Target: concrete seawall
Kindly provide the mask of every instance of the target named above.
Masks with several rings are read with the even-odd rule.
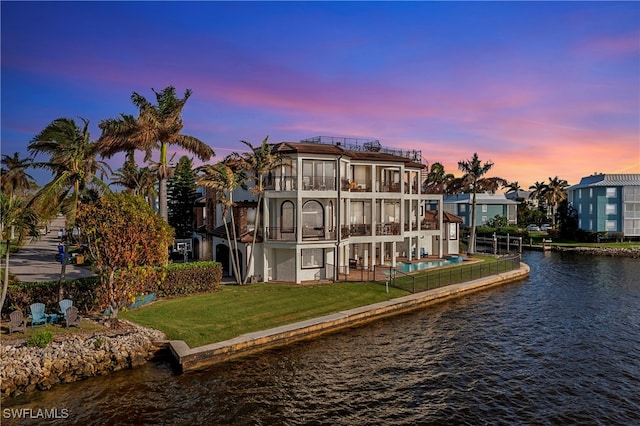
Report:
[[[383,302],[343,311],[262,331],[245,334],[232,339],[190,349],[184,341],[169,341],[168,346],[183,372],[201,369],[234,358],[299,341],[314,338],[324,334],[373,321],[382,318],[418,309],[425,306],[495,286],[524,279],[529,275],[530,269],[527,264],[521,263],[519,269],[462,283],[447,286],[398,298]]]

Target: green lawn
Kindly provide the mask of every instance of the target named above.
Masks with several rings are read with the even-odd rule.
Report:
[[[349,282],[313,285],[295,285],[271,283],[258,283],[245,286],[224,286],[217,292],[163,300],[128,312],[121,312],[119,317],[136,323],[163,331],[169,340],[184,340],[190,347],[194,347],[229,339],[245,333],[263,330],[399,297],[408,294],[403,290],[390,288],[387,295],[384,286],[378,284]]]

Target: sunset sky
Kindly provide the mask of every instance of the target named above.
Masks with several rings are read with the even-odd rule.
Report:
[[[320,135],[379,139],[384,146],[421,150],[428,163],[443,162],[447,171],[458,176],[457,163],[478,152],[480,159],[496,163],[490,174],[518,182],[523,187],[557,176],[574,184],[591,173],[640,173],[640,2],[83,2],[1,2],[1,154],[24,153],[30,140],[56,117],[89,118],[93,139],[100,137],[98,122],[124,113],[137,114],[129,97],[135,91],[155,101],[153,90],[173,85],[181,97],[186,88],[194,91],[183,112],[184,132],[197,137],[214,148],[216,162],[233,151],[243,150],[242,139],[258,145],[267,134],[271,142],[294,141]],[[31,170],[42,184],[49,176]],[[120,158],[111,161],[114,169],[122,165]]]

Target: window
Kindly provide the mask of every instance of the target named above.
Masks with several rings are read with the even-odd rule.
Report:
[[[608,215],[616,215],[617,213],[617,205],[615,204],[606,204],[605,209],[605,214]]]
[[[465,213],[466,211],[466,207],[468,207],[464,204],[460,204],[459,210],[461,213]]]
[[[593,188],[589,188],[589,197],[592,198],[593,198]]]
[[[302,211],[302,226],[307,227],[320,227],[324,226],[324,213],[322,205],[317,201],[311,200],[306,202],[303,206]]]
[[[449,239],[452,240],[456,240],[457,238],[457,224],[455,223],[449,223]]]
[[[606,190],[606,197],[609,198],[614,198],[617,196],[617,192],[615,187],[607,187]]]
[[[612,220],[607,220],[605,223],[605,227],[606,231],[610,231],[612,232],[617,231],[617,222]]]
[[[482,225],[486,225],[488,221],[488,217],[486,216],[482,216],[481,221]]]
[[[482,204],[482,212],[485,213],[487,212],[487,206],[486,204]]]
[[[578,198],[581,199],[582,197],[582,189],[579,189],[578,192]]]
[[[295,232],[295,208],[293,202],[287,200],[282,203],[281,208],[281,218],[280,220],[281,224],[282,232],[286,232],[290,233]]]
[[[325,265],[324,258],[324,249],[318,248],[313,249],[301,249],[302,261],[302,268],[304,269],[321,267]]]
[[[593,214],[593,204],[590,203],[589,206],[589,214]]]

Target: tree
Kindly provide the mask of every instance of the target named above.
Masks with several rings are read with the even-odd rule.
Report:
[[[258,196],[255,223],[250,252],[247,261],[247,271],[251,269],[255,257],[254,251],[259,223],[259,218],[264,190],[264,182],[269,173],[276,167],[282,163],[282,157],[279,153],[274,153],[272,148],[268,143],[268,136],[266,136],[259,147],[255,147],[250,143],[246,141],[240,141],[244,144],[249,147],[250,151],[241,155],[236,154],[241,160],[242,166],[253,181],[253,185],[250,190],[253,194]],[[249,277],[248,273],[244,280],[245,285]]]
[[[159,217],[141,197],[125,193],[112,193],[104,196],[94,204],[81,206],[77,219],[77,224],[81,229],[84,240],[96,261],[95,270],[100,279],[98,296],[102,305],[110,307],[110,316],[112,323],[116,322],[119,309],[122,303],[127,300],[132,290],[132,283],[124,275],[117,273],[141,266],[165,266],[168,259],[168,250],[173,238],[173,231],[167,223]]]
[[[25,172],[26,168],[30,167],[32,159],[28,158],[22,160],[19,153],[15,152],[12,156],[6,155],[2,155],[1,164],[6,167],[6,169],[2,168],[0,176],[1,189],[4,194],[9,194],[9,198],[12,199],[22,190],[28,190],[35,187],[36,183],[33,177]]]
[[[2,241],[6,241],[3,284],[0,305],[0,310],[3,308],[6,297],[9,278],[9,269],[10,247],[11,240],[15,237],[18,244],[21,244],[28,237],[38,238],[39,234],[39,217],[35,211],[27,207],[21,198],[9,198],[3,192],[0,196],[0,228]]]
[[[198,184],[206,187],[211,188],[215,191],[217,200],[223,206],[222,218],[228,243],[232,266],[237,285],[242,283],[242,279],[239,261],[236,255],[238,252],[236,228],[233,217],[233,193],[235,189],[243,185],[246,179],[243,171],[239,166],[238,162],[232,158],[227,157],[225,161],[219,162],[214,165],[205,165],[200,167],[198,171],[202,173],[198,180]],[[231,213],[232,231],[230,232],[226,217]]]
[[[160,157],[155,169],[159,180],[159,213],[164,220],[168,222],[167,185],[167,179],[173,174],[167,158],[168,145],[176,145],[196,155],[199,159],[206,161],[215,155],[212,149],[203,142],[195,137],[182,134],[183,125],[182,116],[182,110],[192,91],[187,89],[182,99],[177,98],[174,86],[169,86],[159,92],[153,91],[156,97],[157,105],[153,105],[143,96],[135,92],[131,96],[132,103],[140,110],[137,119],[130,115],[121,114],[119,118],[103,120],[99,126],[103,132],[99,141],[102,155],[106,157],[112,157],[115,153],[135,149],[145,151],[145,161],[149,161],[153,150],[159,149]]]
[[[90,140],[90,134],[88,130],[89,121],[82,118],[83,126],[79,127],[72,118],[60,118],[53,121],[31,141],[27,148],[33,155],[44,154],[49,156],[49,160],[44,162],[34,162],[31,166],[50,170],[53,174],[53,180],[40,189],[33,198],[31,203],[42,216],[49,217],[59,209],[66,215],[67,228],[73,228],[75,224],[75,218],[83,196],[93,199],[96,191],[109,192],[108,185],[98,177],[98,173],[105,174],[112,171],[108,164],[97,159],[98,149],[97,143]]]
[[[555,228],[557,220],[556,216],[558,205],[563,201],[567,199],[567,193],[566,188],[569,186],[567,181],[560,179],[557,176],[553,178],[549,177],[549,182],[546,186],[544,193],[544,198],[551,209],[552,222]]]
[[[196,174],[193,168],[192,160],[187,155],[180,158],[176,167],[174,176],[168,180],[168,191],[169,223],[175,230],[176,238],[190,238],[193,231],[194,207],[194,203],[196,199]]]
[[[506,194],[514,193],[519,194],[519,192],[523,190],[522,188],[517,181],[512,182],[508,183],[502,188],[507,189]]]
[[[476,217],[476,196],[477,192],[496,190],[498,186],[507,182],[504,179],[495,177],[491,178],[483,178],[493,166],[494,162],[488,161],[482,164],[478,157],[478,153],[474,153],[471,159],[467,161],[458,161],[458,169],[464,173],[462,179],[464,191],[472,194],[471,229],[468,251],[469,254],[473,254],[475,249]]]
[[[154,206],[157,198],[156,181],[155,173],[148,167],[139,168],[135,160],[135,150],[128,150],[124,165],[113,173],[111,185],[118,185],[124,187],[126,192],[141,196],[146,199],[150,206]]]
[[[446,193],[450,183],[452,182],[454,178],[453,174],[446,173],[443,164],[436,162],[431,165],[430,170],[423,185],[423,193],[439,194]]]

